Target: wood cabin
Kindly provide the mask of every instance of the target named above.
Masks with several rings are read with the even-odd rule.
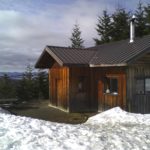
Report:
[[[102,110],[118,106],[125,110],[132,112],[143,113],[150,113],[150,35],[140,38],[135,38],[135,41],[131,43],[127,40],[123,40],[118,42],[114,42],[93,47],[81,49],[77,49],[73,48],[52,46],[46,46],[43,52],[37,62],[35,66],[37,68],[49,68],[49,80],[50,104],[54,106],[65,110],[69,112],[90,112]]]

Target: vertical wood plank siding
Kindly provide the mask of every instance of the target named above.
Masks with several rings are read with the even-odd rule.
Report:
[[[148,64],[146,65],[142,64],[135,64],[130,66],[129,66],[127,70],[127,102],[128,110],[132,112],[143,113],[150,113],[150,94],[137,94],[136,91],[136,79],[138,78],[142,78],[144,79],[146,77],[150,77],[150,65]]]
[[[98,100],[99,110],[103,110],[102,111],[110,108],[118,106],[124,109],[126,108],[126,82],[125,67],[109,67],[107,68],[97,68],[96,71],[97,78],[98,84],[97,83],[98,89]],[[114,77],[118,79],[118,95],[109,94],[105,94],[104,91],[104,77],[107,77],[105,76]],[[96,88],[96,85],[95,86]]]
[[[69,69],[67,67],[63,67],[55,66],[55,65],[50,69],[49,70],[49,75],[50,83],[49,81],[50,89],[50,103],[53,105],[66,110],[68,109],[69,93]]]
[[[83,67],[79,68],[75,67],[71,67],[73,68],[70,68],[70,106],[71,110],[76,111],[89,111],[87,112],[91,111],[104,110],[114,107],[119,106],[125,109],[126,103],[126,81],[125,68],[118,67],[98,68],[89,68]],[[118,81],[119,90],[118,95],[114,95],[104,94],[104,77],[107,75],[117,76],[119,83]],[[86,77],[86,81],[85,86],[86,88],[84,92],[79,92],[78,89],[78,79],[80,76],[84,76]]]
[[[91,91],[90,74],[90,68],[86,67],[71,67],[70,70],[70,101],[69,105],[71,113],[72,112],[88,112],[92,110],[92,106],[90,96],[91,96],[90,91]],[[79,90],[79,86],[80,78],[84,79],[83,80],[82,86],[83,90],[81,91]]]
[[[91,112],[99,110],[97,109],[104,110],[114,107],[119,106],[125,109],[126,99],[126,81],[125,68],[123,67],[116,67],[100,68],[78,67],[60,67],[56,64],[49,70],[50,88],[50,103],[55,106],[62,108],[71,112]],[[117,76],[119,82],[118,83],[119,90],[118,95],[114,95],[104,94],[104,78],[106,75],[115,76],[113,75]],[[79,83],[81,76],[84,80],[83,91],[79,91]]]

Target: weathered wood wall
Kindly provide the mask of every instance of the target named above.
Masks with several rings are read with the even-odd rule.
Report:
[[[98,68],[78,67],[73,67],[71,68],[70,69],[70,109],[74,111],[97,111],[98,109],[103,110],[114,107],[119,106],[125,109],[126,103],[126,83],[125,68],[123,67],[118,67]],[[106,94],[104,94],[104,78],[106,75],[115,76],[118,80],[118,86],[119,88],[118,95]],[[78,89],[79,80],[78,80],[80,76],[84,76],[85,77],[85,81],[84,85],[85,89],[84,92],[80,92]]]
[[[50,83],[49,81],[50,89],[50,103],[53,105],[66,110],[68,109],[69,93],[69,69],[66,67],[60,67],[56,62],[50,70],[49,68],[49,79]]]
[[[150,78],[150,53],[147,53],[138,59],[128,67],[127,72],[127,102],[128,110],[132,112],[143,113],[150,113],[150,94],[145,94],[147,93],[141,94],[137,94],[136,91],[136,80],[139,79],[144,79],[146,77]]]
[[[136,79],[140,78],[143,79],[141,78],[145,79],[143,78],[148,77],[150,78],[150,63],[148,64],[135,64],[128,67],[127,72],[127,102],[128,110],[132,112],[141,113],[150,113],[150,94],[137,94],[136,91]],[[144,59],[143,60],[144,62]],[[150,59],[149,60],[150,62]]]
[[[95,95],[94,99],[98,99],[98,109],[101,110],[105,110],[114,107],[118,106],[124,109],[125,109],[126,105],[126,82],[125,67],[110,67],[106,68],[93,68],[95,71],[91,73],[95,74],[95,79],[93,79],[97,82],[93,82],[93,88],[98,90],[94,91],[94,89],[92,95]],[[118,95],[108,94],[104,93],[104,79],[106,76],[113,77],[115,77],[118,81]]]
[[[61,67],[55,63],[51,69],[49,74],[50,84],[50,103],[55,106],[68,110],[71,112],[76,111],[81,112],[103,110],[114,107],[119,106],[123,108],[128,110],[133,112],[150,113],[150,95],[138,94],[138,96],[135,92],[135,79],[141,77],[150,77],[150,64],[134,64],[127,67],[117,67],[99,68],[77,67]],[[104,77],[106,76],[114,77],[118,79],[118,95],[104,94]],[[80,77],[84,77],[84,90],[82,91],[79,90],[79,81]]]
[[[75,112],[82,112],[91,111],[91,107],[92,107],[91,103],[90,94],[91,87],[90,78],[90,68],[86,67],[71,67],[70,70],[70,101],[70,111]],[[83,80],[82,83],[82,90],[79,89],[80,84],[81,80],[80,82],[81,78]]]

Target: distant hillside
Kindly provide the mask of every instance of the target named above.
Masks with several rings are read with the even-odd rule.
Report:
[[[4,76],[4,74],[7,74],[9,78],[18,80],[22,78],[23,74],[23,72],[0,72],[0,77]]]
[[[18,80],[22,79],[24,72],[0,72],[0,79],[3,75],[4,77],[4,74],[7,74],[9,78],[16,80]],[[35,77],[37,74],[36,72],[33,73]]]
[[[7,74],[8,77],[15,80],[18,80],[22,79],[23,76],[25,72],[0,72],[0,78],[4,76],[4,74]],[[32,73],[35,78],[38,74],[38,72],[32,72]],[[47,74],[48,73],[46,69],[46,71],[44,70]]]

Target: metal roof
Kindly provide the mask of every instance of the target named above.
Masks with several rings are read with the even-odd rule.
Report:
[[[123,65],[123,64],[125,65],[135,60],[139,55],[141,56],[142,54],[147,52],[150,51],[150,36],[146,36],[142,38],[136,38],[134,42],[133,43],[129,43],[129,40],[124,40],[116,42],[100,45],[95,47],[97,50],[95,54],[91,60],[90,60],[89,64],[92,65],[103,65],[101,64],[108,65],[114,65],[112,64],[120,65],[118,64]]]
[[[109,66],[123,66],[127,65],[143,55],[144,54],[150,52],[150,35],[139,38],[135,38],[135,40],[133,43],[129,43],[129,39],[116,42],[115,42],[104,44],[98,46],[81,49],[72,48],[66,47],[50,46],[46,46],[44,50],[44,55],[42,54],[36,64],[37,69],[38,68],[42,62],[46,54],[49,55],[57,62],[61,65],[67,66],[80,65],[88,66],[92,67]]]
[[[85,49],[68,48],[64,47],[60,47],[48,46],[47,49],[47,53],[48,51],[51,55],[52,53],[59,58],[62,63],[62,65],[89,65],[90,60],[91,60],[95,53],[95,51],[93,51]]]

